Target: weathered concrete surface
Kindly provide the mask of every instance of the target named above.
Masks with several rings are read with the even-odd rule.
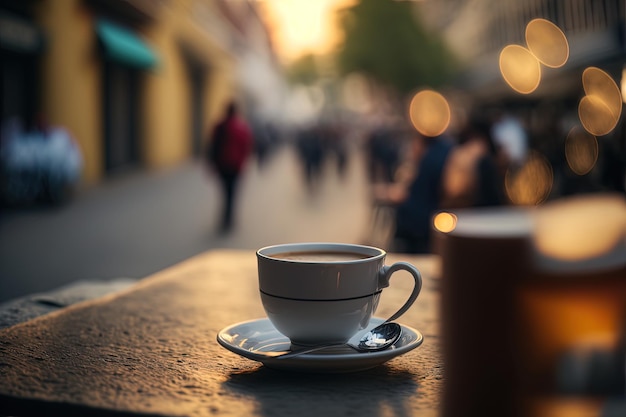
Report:
[[[108,280],[99,280],[79,281],[52,291],[34,294],[9,301],[10,302],[0,303],[0,329],[15,325],[58,310],[80,302],[104,296],[104,295],[125,289],[136,283],[137,280],[132,278],[119,278]]]
[[[417,302],[399,321],[420,330],[426,338],[423,346],[370,371],[340,375],[317,375],[275,371],[223,349],[216,341],[216,333],[228,324],[265,316],[258,297],[255,252],[222,250],[204,254],[143,280],[128,290],[76,305],[0,331],[0,415],[109,415],[144,414],[180,416],[334,416],[436,416],[441,387],[442,373],[438,334],[437,258],[431,257],[390,257],[388,263],[401,259],[414,263],[424,274],[424,289]],[[398,274],[384,292],[377,316],[383,317],[393,312],[405,298],[412,279]]]

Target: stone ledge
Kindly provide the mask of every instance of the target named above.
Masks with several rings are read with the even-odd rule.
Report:
[[[61,309],[74,304],[126,289],[135,284],[138,279],[130,278],[116,278],[109,280],[91,280],[79,281],[48,292],[32,294],[9,301],[0,304],[0,329],[12,326]]]

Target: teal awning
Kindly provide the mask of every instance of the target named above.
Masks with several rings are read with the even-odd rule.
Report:
[[[149,69],[155,67],[158,63],[158,57],[151,47],[130,30],[105,20],[99,20],[97,23],[97,32],[103,46],[105,57],[120,64],[140,69]]]

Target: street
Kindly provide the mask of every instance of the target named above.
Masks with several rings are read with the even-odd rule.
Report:
[[[345,177],[340,178],[331,159],[315,192],[310,194],[304,185],[298,159],[291,147],[283,147],[262,167],[258,166],[255,159],[251,160],[240,184],[236,228],[230,235],[218,235],[217,228],[221,199],[215,175],[206,171],[199,161],[189,161],[173,168],[152,172],[140,171],[109,179],[98,185],[80,191],[69,204],[56,208],[44,207],[6,210],[0,218],[0,302],[38,292],[46,291],[80,280],[102,280],[124,277],[139,279],[211,248],[241,248],[254,249],[271,244],[304,241],[337,241],[361,243],[367,235],[370,210],[367,179],[361,155],[355,152],[351,156]]]

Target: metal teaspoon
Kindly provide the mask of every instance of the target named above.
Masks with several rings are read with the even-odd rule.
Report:
[[[338,343],[318,345],[300,349],[279,355],[274,357],[276,359],[285,359],[304,354],[332,347],[348,346],[359,352],[373,352],[383,350],[395,343],[401,336],[402,330],[399,324],[391,322],[385,322],[368,331],[359,341],[358,345],[350,343]]]

